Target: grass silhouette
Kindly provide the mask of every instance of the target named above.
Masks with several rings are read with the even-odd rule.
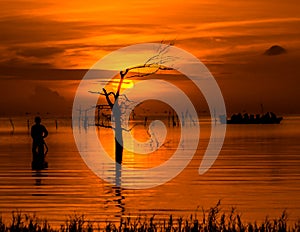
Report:
[[[293,232],[300,232],[300,220],[293,224],[287,224],[287,214],[285,210],[280,217],[272,220],[267,217],[264,222],[260,223],[255,222],[251,223],[244,223],[241,218],[240,214],[236,213],[234,207],[227,216],[224,212],[220,212],[220,201],[213,208],[212,206],[206,214],[204,210],[202,210],[202,217],[200,218],[196,215],[192,215],[188,218],[185,219],[181,217],[174,219],[171,214],[168,219],[161,220],[157,219],[153,216],[148,219],[140,217],[135,218],[122,216],[119,223],[106,222],[105,226],[101,228],[99,225],[95,227],[96,223],[86,220],[84,215],[79,215],[75,214],[69,217],[63,225],[59,228],[52,228],[46,220],[40,220],[34,215],[25,214],[20,211],[13,211],[10,225],[5,225],[0,216],[0,232],[91,232],[95,231],[108,232],[284,232],[288,231]]]

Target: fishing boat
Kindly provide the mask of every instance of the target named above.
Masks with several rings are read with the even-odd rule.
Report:
[[[235,114],[232,115],[230,119],[227,119],[226,115],[224,115],[220,116],[220,120],[222,124],[280,124],[280,123],[283,119],[283,117],[277,117],[275,113],[271,112],[267,112],[267,113],[262,115],[260,114],[255,114],[257,115],[245,113],[242,115],[241,113]]]

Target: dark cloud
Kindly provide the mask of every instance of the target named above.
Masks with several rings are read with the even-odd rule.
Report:
[[[286,49],[278,45],[274,45],[268,49],[264,52],[264,55],[271,56],[285,54],[287,52]]]
[[[18,69],[26,68],[27,69],[38,69],[53,68],[52,64],[47,62],[45,62],[42,60],[39,62],[33,62],[23,58],[15,57],[4,61],[0,62],[0,76],[3,74],[7,73],[9,70],[14,73]]]
[[[15,17],[11,17],[0,20],[0,24],[1,38],[0,40],[2,44],[10,44],[12,45],[22,43],[33,43],[49,41],[49,42],[54,41],[62,40],[73,39],[76,32],[77,31],[73,31],[67,23],[58,22],[42,18]]]
[[[50,83],[46,81],[44,82],[39,81],[9,80],[0,80],[0,89],[1,93],[0,104],[0,115],[6,113],[10,114],[17,113],[31,112],[34,113],[38,112],[43,113],[70,113],[70,109],[72,108],[72,101],[63,97],[59,92],[48,87]]]
[[[62,98],[62,96],[56,91],[54,91],[45,86],[39,85],[40,86],[36,86],[34,92],[29,98],[30,105],[27,107],[33,112],[52,112],[50,113],[66,112],[69,110],[70,106],[63,96]]]
[[[125,43],[125,42],[121,44],[116,43],[112,44],[93,44],[76,42],[76,43],[69,44],[65,44],[58,47],[56,48],[58,49],[70,50],[74,51],[74,55],[78,55],[77,51],[100,51],[98,50],[105,51],[113,51],[121,48],[126,46],[133,45],[129,43]]]
[[[49,81],[58,80],[81,80],[84,76],[89,70],[85,69],[57,69],[53,68],[43,67],[43,65],[38,66],[35,68],[25,68],[27,67],[19,68],[14,68],[13,66],[9,67],[0,67],[0,80],[16,80],[14,81],[22,80],[26,81],[35,80],[51,80]],[[89,72],[95,79],[99,79],[99,77],[112,77],[115,73],[114,71],[102,70],[93,70]]]
[[[109,51],[116,50],[127,45],[120,44],[112,45],[96,45],[88,44],[78,43],[74,44],[70,44],[46,47],[37,44],[35,47],[15,46],[10,47],[3,51],[0,55],[0,77],[7,73],[7,68],[13,72],[17,71],[10,68],[18,69],[20,68],[33,69],[37,68],[38,69],[42,68],[47,69],[51,69],[55,68],[53,64],[54,59],[58,57],[74,57],[78,58],[80,55],[86,51]],[[64,54],[67,50],[69,54]],[[68,68],[72,68],[69,64]]]
[[[34,66],[39,67],[49,67],[54,62],[53,58],[65,56],[66,57],[77,56],[77,58],[81,56],[86,56],[85,52],[96,51],[112,51],[128,45],[128,41],[121,44],[114,41],[101,43],[101,38],[97,44],[87,42],[83,43],[82,41],[95,36],[99,37],[107,35],[122,34],[132,35],[138,33],[140,33],[156,26],[150,24],[144,27],[138,24],[108,24],[94,23],[83,21],[64,21],[54,20],[50,18],[42,17],[31,17],[22,15],[20,16],[0,17],[0,29],[1,33],[0,40],[0,67],[30,67]],[[72,67],[69,63],[67,67]]]
[[[4,80],[5,79],[26,80],[78,80],[82,79],[85,74],[88,70],[82,69],[58,69],[46,67],[46,68],[41,64],[42,65],[37,64],[35,69],[34,67],[28,68],[24,67],[22,68],[6,67],[5,68],[0,66],[0,79]]]
[[[92,23],[81,21],[62,21],[54,20],[43,17],[16,16],[12,17],[0,18],[0,27],[1,35],[0,40],[1,44],[14,44],[25,43],[52,42],[72,40],[78,40],[94,36],[99,36],[115,34],[132,34],[139,33],[150,28],[154,31],[153,27],[160,28],[156,26],[148,24],[144,27],[139,24],[110,24]],[[156,34],[157,30],[155,30]]]
[[[61,47],[14,47],[16,48],[11,48],[11,50],[14,50],[18,56],[26,57],[45,58],[47,58],[64,52],[66,50]]]

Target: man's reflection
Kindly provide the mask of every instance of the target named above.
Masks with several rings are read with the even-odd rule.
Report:
[[[36,170],[32,172],[32,176],[35,180],[35,184],[33,185],[38,186],[44,185],[43,184],[42,182],[43,178],[44,178],[48,176],[46,172],[40,170]]]

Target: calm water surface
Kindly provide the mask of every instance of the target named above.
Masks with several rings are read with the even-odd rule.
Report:
[[[201,132],[200,144],[194,158],[183,172],[171,181],[161,186],[146,190],[138,190],[118,189],[100,179],[88,169],[78,152],[73,138],[70,120],[66,119],[58,119],[58,128],[55,129],[55,119],[44,119],[43,124],[47,126],[50,133],[46,141],[50,150],[47,156],[49,168],[40,172],[31,171],[31,140],[27,128],[27,118],[12,118],[15,125],[15,131],[11,135],[11,126],[8,118],[0,118],[0,211],[6,221],[12,211],[17,209],[26,212],[34,212],[40,217],[47,218],[52,225],[58,225],[65,221],[67,215],[77,213],[84,213],[87,218],[100,222],[108,219],[113,221],[122,216],[151,216],[155,214],[159,217],[166,217],[170,214],[187,217],[203,207],[207,209],[217,203],[221,199],[223,211],[230,211],[232,206],[242,213],[242,218],[246,221],[254,220],[261,221],[268,215],[272,218],[279,216],[285,208],[291,221],[300,219],[300,117],[286,117],[281,125],[228,125],[224,146],[218,158],[210,170],[202,176],[198,175],[198,168],[207,145],[210,128],[209,124],[204,120],[200,120]],[[178,128],[168,128],[168,143],[157,152],[150,155],[143,156],[125,152],[123,157],[124,165],[132,167],[153,167],[166,160],[173,154],[180,131]],[[99,134],[100,141],[105,141],[107,151],[113,155],[112,132],[107,129],[100,129]],[[144,127],[138,127],[132,132],[142,140],[148,139]],[[82,133],[89,134],[89,130],[95,130],[92,126],[86,131],[82,128]]]

